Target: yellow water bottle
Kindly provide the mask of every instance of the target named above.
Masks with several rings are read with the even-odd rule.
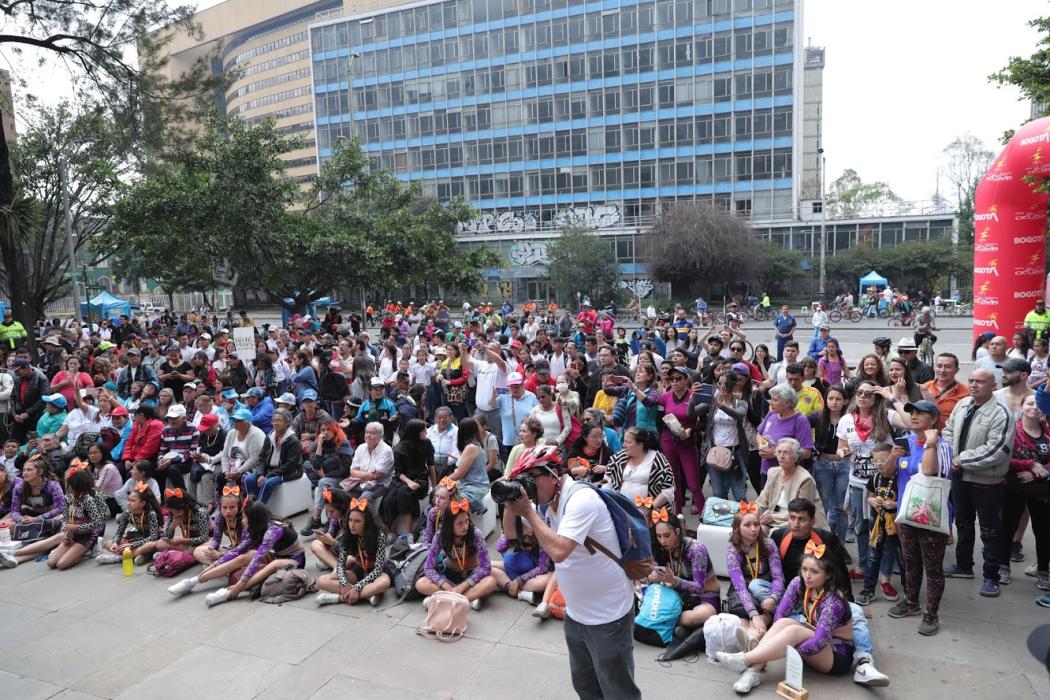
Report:
[[[130,547],[126,547],[123,551],[122,556],[122,563],[123,575],[129,577],[133,575],[133,570],[134,564],[132,555],[132,551]]]

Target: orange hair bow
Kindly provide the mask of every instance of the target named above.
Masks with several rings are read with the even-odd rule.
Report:
[[[809,540],[805,546],[804,553],[807,555],[811,554],[818,559],[822,558],[827,547],[823,544],[816,544],[813,540]]]
[[[568,461],[567,466],[569,470],[578,467],[582,467],[590,471],[591,467],[589,460],[579,457],[574,457]]]
[[[466,498],[456,501],[454,500],[450,502],[449,506],[453,516],[461,512],[465,512],[469,510],[469,502]]]
[[[176,488],[174,489],[167,489],[163,492],[166,498],[176,498],[181,499],[185,497],[184,492],[182,488]]]
[[[149,490],[149,485],[145,482],[140,482],[134,486],[135,491],[142,494]]]
[[[78,463],[80,464],[75,464],[67,470],[65,477],[68,482],[69,478],[77,472],[87,469],[87,465],[82,463]],[[79,460],[74,460],[75,463]]]
[[[224,486],[222,490],[222,495],[225,496],[231,495],[238,496],[240,495],[240,489],[238,485],[231,486]]]
[[[323,488],[323,498],[326,503],[332,503],[332,492],[330,488]]]
[[[635,496],[635,505],[640,508],[643,507],[647,508],[651,508],[653,504],[653,497],[649,496],[644,497],[640,496]]]
[[[654,510],[651,514],[652,521],[654,525],[662,522],[669,523],[670,517],[667,508],[662,508],[658,510]]]
[[[367,508],[368,502],[367,498],[356,499],[358,498],[352,498],[350,504],[350,510],[356,510],[365,511]]]
[[[739,503],[739,511],[742,515],[750,513],[753,514],[757,514],[758,511],[756,502],[749,502],[742,500]]]
[[[451,491],[457,488],[458,484],[456,480],[451,479],[451,478],[447,476],[440,479],[439,485]]]

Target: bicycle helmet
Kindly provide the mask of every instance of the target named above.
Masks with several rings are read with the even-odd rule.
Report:
[[[890,338],[883,336],[877,336],[872,341],[875,346],[881,347],[888,348],[892,346],[892,341]]]
[[[545,444],[526,449],[518,456],[514,467],[507,477],[513,479],[524,473],[537,468],[545,469],[555,476],[560,476],[562,463],[562,459],[557,446]]]

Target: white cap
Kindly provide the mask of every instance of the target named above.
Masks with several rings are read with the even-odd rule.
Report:
[[[370,378],[370,388],[381,387],[379,388],[386,387],[384,383],[381,378],[375,377]]]
[[[186,408],[183,404],[179,403],[180,404],[174,404],[170,406],[166,414],[166,418],[178,418],[185,417],[187,413]]]
[[[507,385],[509,386],[518,385],[522,384],[524,380],[521,374],[517,372],[513,372],[507,375]]]

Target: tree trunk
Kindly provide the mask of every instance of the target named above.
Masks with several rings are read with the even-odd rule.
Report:
[[[8,293],[14,319],[23,325],[29,335],[25,342],[34,356],[36,351],[33,328],[37,319],[31,304],[28,279],[21,249],[12,241],[0,236],[0,259],[8,272]],[[15,185],[11,165],[9,147],[5,135],[0,128],[0,206],[9,207],[15,200]],[[79,315],[74,309],[74,319]]]

